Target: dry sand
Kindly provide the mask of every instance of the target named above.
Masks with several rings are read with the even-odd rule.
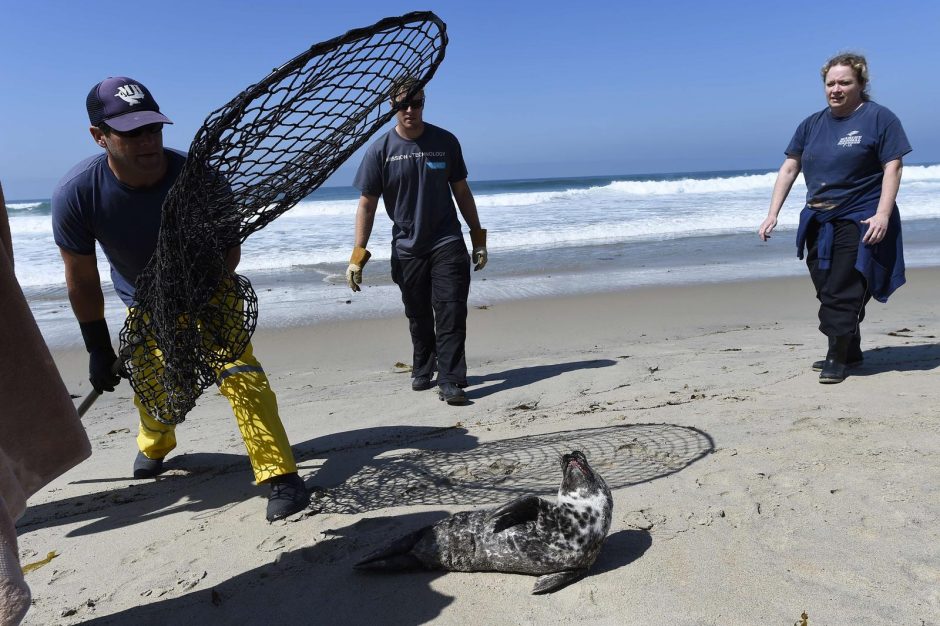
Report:
[[[252,484],[247,458],[228,406],[215,391],[207,392],[179,430],[180,447],[168,458],[169,471],[157,480],[129,480],[137,421],[127,385],[97,401],[85,419],[94,455],[34,497],[19,527],[23,564],[58,555],[26,576],[35,597],[26,624],[260,624],[282,622],[310,624],[794,624],[805,610],[811,624],[940,624],[940,327],[940,269],[910,271],[908,284],[885,306],[872,302],[863,330],[866,363],[840,385],[820,385],[809,364],[823,355],[824,338],[816,330],[815,303],[809,278],[637,290],[584,297],[518,301],[471,309],[469,324],[470,405],[449,408],[431,391],[415,393],[396,362],[411,360],[404,318],[336,323],[256,334],[255,350],[267,368],[306,483],[318,490],[308,511],[282,523],[264,522],[265,489]],[[356,573],[351,564],[387,540],[461,509],[494,506],[525,492],[552,496],[559,482],[558,453],[580,447],[613,488],[616,509],[607,542],[589,577],[549,596],[530,596],[534,577],[494,573],[415,572],[384,575]],[[87,394],[85,355],[60,351],[56,360],[72,393]]]

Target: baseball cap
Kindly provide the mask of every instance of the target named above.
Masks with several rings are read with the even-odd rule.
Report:
[[[173,124],[172,121],[161,113],[158,105],[147,88],[138,81],[127,77],[110,77],[95,85],[87,95],[86,106],[90,122],[94,126],[98,126],[103,122],[113,129],[123,132],[131,131],[139,127],[155,123]]]

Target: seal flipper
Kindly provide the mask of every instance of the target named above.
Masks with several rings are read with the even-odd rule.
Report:
[[[399,570],[420,568],[424,564],[410,552],[431,526],[417,530],[396,540],[387,546],[368,555],[352,566],[357,569],[370,570]]]
[[[542,501],[540,497],[530,495],[517,498],[487,514],[487,524],[493,524],[493,532],[498,533],[510,527],[530,521],[537,521],[539,508]]]
[[[575,570],[567,570],[541,576],[537,579],[533,588],[532,594],[540,594],[554,592],[584,577],[587,573],[587,569],[577,569]]]

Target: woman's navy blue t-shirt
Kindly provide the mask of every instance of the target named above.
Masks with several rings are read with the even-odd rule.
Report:
[[[844,208],[863,209],[876,208],[881,194],[884,164],[901,157],[912,150],[898,118],[888,109],[869,100],[847,117],[835,117],[828,107],[806,118],[799,126],[786,150],[788,156],[799,157],[807,188],[806,205],[813,209],[823,211]]]

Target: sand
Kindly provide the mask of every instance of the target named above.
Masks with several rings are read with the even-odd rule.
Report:
[[[840,385],[821,385],[809,365],[825,352],[809,278],[631,290],[597,295],[474,305],[469,320],[470,405],[454,408],[439,401],[435,391],[413,392],[399,362],[411,361],[404,318],[341,322],[257,333],[254,348],[269,373],[305,481],[316,492],[308,511],[271,525],[264,520],[266,490],[254,484],[228,404],[211,389],[179,429],[180,444],[158,481],[127,478],[135,451],[136,419],[127,384],[99,399],[84,419],[94,455],[37,494],[19,524],[21,560],[26,564],[57,556],[26,574],[34,597],[27,624],[258,624],[282,622],[312,624],[794,624],[805,611],[810,624],[940,624],[940,327],[940,269],[910,271],[909,281],[886,306],[872,302],[863,328],[865,363]],[[383,575],[354,572],[352,563],[387,540],[460,510],[495,506],[525,492],[553,497],[560,479],[557,456],[579,447],[612,487],[616,506],[609,538],[588,577],[549,596],[531,596],[533,577],[498,573],[411,572]],[[85,355],[61,350],[55,357],[69,389],[78,396],[88,392]]]

